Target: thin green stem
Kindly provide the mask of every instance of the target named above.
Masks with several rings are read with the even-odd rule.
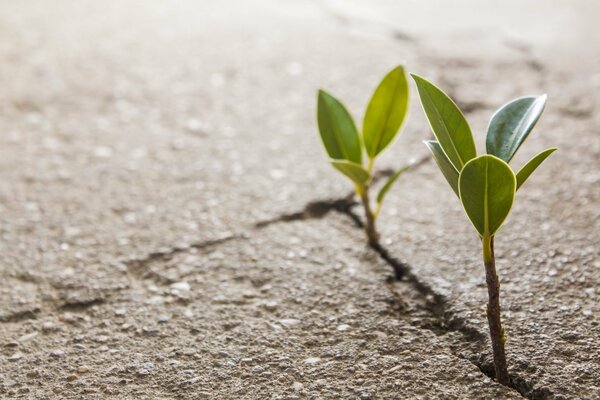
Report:
[[[370,203],[369,188],[367,184],[363,186],[357,186],[356,190],[361,199],[362,204],[364,209],[366,222],[365,225],[365,231],[370,245],[374,246],[379,244],[379,235],[376,230],[375,221],[376,217],[371,208]]]
[[[374,158],[369,158],[369,161],[367,166],[367,170],[369,174],[370,175],[371,175],[374,165]]]
[[[510,382],[507,365],[504,342],[505,342],[504,331],[501,324],[500,293],[500,286],[498,277],[495,266],[494,247],[493,236],[488,235],[484,235],[482,239],[483,253],[483,258],[486,274],[486,280],[488,291],[487,317],[488,321],[492,346],[495,371],[497,381],[502,384],[508,386]]]

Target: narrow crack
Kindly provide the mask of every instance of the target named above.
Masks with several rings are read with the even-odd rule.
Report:
[[[434,321],[424,324],[415,324],[418,328],[430,330],[439,336],[454,332],[460,333],[462,337],[460,345],[461,352],[453,352],[455,356],[467,360],[473,364],[484,374],[495,381],[495,373],[493,364],[484,358],[485,352],[484,347],[487,335],[475,327],[469,324],[467,320],[453,312],[447,298],[434,290],[431,286],[416,275],[409,264],[393,256],[390,251],[380,244],[368,246],[394,271],[394,280],[389,283],[388,287],[398,302],[403,305],[403,300],[394,288],[394,284],[400,282],[408,284],[419,295],[424,306],[424,311],[430,315]],[[353,209],[358,204],[354,198],[354,192],[337,199],[320,200],[309,202],[301,211],[283,215],[276,218],[256,223],[255,228],[263,228],[272,224],[303,220],[324,218],[329,212],[337,212],[351,219],[355,226],[362,229],[364,224],[361,218]],[[535,383],[512,372],[510,377],[511,383],[509,387],[525,398],[532,400],[547,400],[555,395],[546,387],[536,387]],[[390,171],[383,171],[382,177],[388,175]],[[465,349],[471,354],[467,356],[463,354]]]
[[[425,303],[425,309],[434,319],[434,324],[425,325],[421,324],[415,325],[420,328],[429,330],[438,335],[444,335],[451,332],[459,332],[462,336],[462,350],[469,350],[472,354],[466,358],[463,354],[453,352],[456,357],[465,359],[473,364],[484,374],[495,381],[495,370],[493,364],[482,359],[484,353],[483,346],[487,335],[470,324],[465,318],[459,316],[450,309],[450,305],[446,297],[438,293],[428,284],[413,273],[411,266],[395,257],[382,244],[373,244],[368,246],[377,253],[381,259],[393,268],[395,281],[409,284],[413,289],[417,291]],[[509,387],[525,398],[532,400],[547,400],[553,397],[553,393],[547,388],[536,388],[534,383],[514,373],[510,375],[510,383]],[[358,215],[350,208],[344,212],[357,226],[362,228],[364,224]],[[398,296],[391,284],[388,288],[393,295]],[[475,351],[468,349],[474,346],[478,349]],[[397,301],[402,303],[402,299],[398,297]]]
[[[333,211],[341,213],[351,218],[356,226],[362,228],[363,223],[359,216],[352,212],[351,209],[358,204],[355,198],[355,192],[351,191],[341,198],[311,201],[300,211],[284,214],[274,218],[256,222],[254,228],[264,228],[273,224],[323,218],[328,214]],[[386,168],[375,171],[370,184],[375,184],[393,175],[395,171],[390,168]],[[428,153],[415,161],[411,164],[410,168],[406,173],[413,172],[428,162],[432,158]]]
[[[168,261],[178,254],[189,251],[192,249],[206,249],[214,247],[233,240],[244,239],[247,237],[242,234],[232,234],[220,238],[197,242],[182,246],[171,247],[150,253],[143,258],[131,259],[124,263],[130,276],[139,280],[149,278],[153,279],[159,283],[164,283],[162,278],[149,269],[149,265],[155,262],[163,262]]]

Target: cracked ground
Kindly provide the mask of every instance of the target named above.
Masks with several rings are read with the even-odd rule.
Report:
[[[600,399],[599,291],[600,165],[600,36],[595,18],[600,8],[594,1],[509,1],[493,6],[470,0],[449,4],[436,1],[239,1],[208,2],[108,1],[0,2],[0,398],[63,399]],[[548,92],[549,101],[542,119],[516,159],[517,165],[550,145],[560,148],[520,191],[511,216],[496,241],[511,388],[494,383],[485,318],[486,288],[478,241],[454,195],[430,160],[404,175],[388,196],[379,222],[383,246],[375,250],[365,245],[360,210],[348,196],[350,185],[327,164],[317,135],[315,117],[316,89],[322,86],[346,101],[357,121],[378,79],[398,62],[436,82],[457,100],[470,122],[480,150],[489,115],[511,97]],[[399,139],[377,165],[383,172],[428,155],[421,141],[431,135],[413,90],[410,118]]]

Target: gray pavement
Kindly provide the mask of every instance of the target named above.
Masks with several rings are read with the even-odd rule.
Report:
[[[558,1],[544,7],[533,1],[481,6],[479,2],[342,2],[260,1],[192,2],[31,2],[0,2],[0,274],[0,396],[10,398],[394,398],[479,398],[590,399],[600,397],[599,301],[600,257],[598,246],[600,121],[596,93],[600,84],[595,2]],[[332,211],[320,217],[255,227],[257,223],[300,212],[311,202],[345,198],[351,186],[326,164],[315,126],[316,89],[323,86],[346,101],[358,121],[373,87],[384,72],[400,62],[439,83],[465,108],[480,149],[488,117],[500,105],[516,95],[550,93],[544,116],[521,151],[517,164],[550,145],[560,148],[521,190],[511,216],[496,242],[510,370],[516,388],[502,388],[489,378],[490,359],[484,322],[485,286],[477,239],[455,197],[431,162],[405,175],[389,195],[380,222],[384,246],[395,257],[410,265],[415,280],[393,281],[391,267],[364,244],[362,234],[347,215]],[[399,141],[382,157],[381,168],[393,168],[426,154],[427,125],[413,93],[412,114]]]

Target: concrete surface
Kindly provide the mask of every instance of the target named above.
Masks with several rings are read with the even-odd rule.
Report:
[[[599,8],[593,1],[511,2],[485,7],[471,0],[451,5],[439,1],[221,2],[31,2],[0,2],[0,274],[0,396],[10,398],[407,398],[481,398],[588,399],[600,397],[598,201],[600,197],[598,92],[599,36],[594,17]],[[343,99],[360,121],[365,103],[381,75],[399,62],[439,83],[455,97],[466,112],[481,148],[488,118],[496,107],[519,95],[548,92],[550,99],[542,120],[520,152],[517,164],[550,145],[561,147],[519,192],[516,206],[496,242],[510,369],[515,388],[502,388],[491,380],[484,311],[485,289],[477,239],[452,193],[431,162],[406,175],[388,196],[379,225],[389,254],[410,265],[414,278],[394,283],[390,266],[363,243],[362,233],[343,212],[256,227],[257,223],[300,213],[308,204],[345,198],[350,185],[327,165],[315,130],[315,89],[323,86]],[[430,135],[414,94],[411,117],[400,140],[382,157],[379,167],[396,167],[427,152],[421,141]]]

